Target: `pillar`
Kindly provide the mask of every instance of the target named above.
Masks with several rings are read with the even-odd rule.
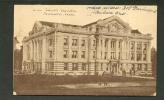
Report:
[[[122,43],[122,59],[125,59],[125,50],[126,52],[125,45],[125,40],[123,40]]]
[[[119,53],[119,40],[116,40],[116,59],[118,59]]]
[[[108,39],[108,52],[107,59],[111,59],[111,39]]]
[[[102,37],[102,48],[101,46],[102,51],[101,49],[102,55],[102,59],[104,59],[105,55],[105,38]]]
[[[45,65],[46,53],[46,37],[44,36],[42,40],[42,74],[46,73],[45,72]]]
[[[137,61],[137,42],[136,41],[134,42],[135,48],[135,53],[134,51],[135,55],[135,61]]]

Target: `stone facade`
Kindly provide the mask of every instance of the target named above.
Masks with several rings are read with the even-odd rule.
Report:
[[[102,75],[102,73],[107,72],[111,73],[114,75],[138,75],[141,73],[151,73],[151,42],[152,38],[150,34],[143,34],[137,30],[132,30],[130,26],[118,17],[116,16],[111,16],[111,17],[88,24],[83,26],[66,24],[58,23],[54,23],[41,21],[37,21],[34,26],[31,32],[29,32],[29,36],[24,38],[23,43],[23,66],[22,71],[26,73],[51,74],[54,75]]]

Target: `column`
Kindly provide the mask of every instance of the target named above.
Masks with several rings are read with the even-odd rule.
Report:
[[[125,45],[125,40],[123,40],[122,43],[122,59],[125,59],[125,50],[126,52]]]
[[[102,51],[102,59],[104,59],[105,55],[105,38],[102,38],[102,45],[101,50],[102,48],[101,53]]]
[[[34,44],[32,40],[32,53],[31,57],[32,55],[32,61],[34,58]]]
[[[119,40],[116,40],[116,59],[118,59],[119,51]]]
[[[128,41],[128,56],[127,54],[128,58],[127,56],[128,60],[130,60],[130,48],[131,50],[130,45],[130,41]]]
[[[135,40],[135,61],[137,61],[137,42]]]
[[[42,74],[46,73],[45,72],[45,65],[46,53],[46,37],[44,36],[42,40],[42,49],[43,47],[42,52]]]
[[[111,39],[108,39],[108,52],[107,59],[112,59],[110,58],[111,56]]]
[[[96,54],[97,59],[100,59],[101,55],[101,39],[102,38],[98,37],[97,44],[97,49],[96,47],[97,51],[96,49],[97,53],[96,51],[97,56]]]
[[[35,41],[33,41],[33,45],[34,43],[33,47],[34,45],[33,51],[34,49],[33,53],[34,51],[33,56],[34,62],[35,60],[35,54],[36,56],[35,51],[36,53]]]

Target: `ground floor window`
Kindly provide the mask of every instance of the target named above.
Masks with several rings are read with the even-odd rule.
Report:
[[[72,63],[72,70],[78,70],[78,63]]]
[[[68,70],[68,63],[64,63],[64,70]]]
[[[86,70],[86,63],[82,63],[82,70]]]

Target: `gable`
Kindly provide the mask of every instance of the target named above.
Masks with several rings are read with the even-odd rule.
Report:
[[[110,33],[108,32],[121,33],[129,33],[131,29],[132,28],[128,25],[130,24],[125,23],[123,20],[116,16],[114,16],[101,20],[99,20],[95,22],[85,25],[84,27],[90,27],[95,28],[97,26],[102,27],[100,28],[104,31],[102,32],[106,32]]]

